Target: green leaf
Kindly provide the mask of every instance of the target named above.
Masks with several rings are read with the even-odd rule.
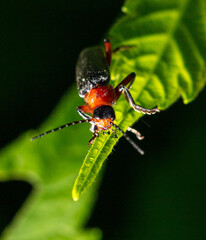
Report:
[[[111,69],[111,76],[115,86],[125,77],[132,72],[136,72],[137,76],[132,88],[131,93],[136,103],[146,108],[150,108],[157,106],[162,110],[166,109],[170,106],[181,96],[185,104],[194,100],[205,84],[206,76],[206,65],[205,61],[206,51],[206,2],[203,0],[191,1],[193,0],[142,0],[136,1],[130,0],[125,3],[122,9],[125,15],[116,22],[109,32],[114,48],[121,46],[132,46],[129,49],[116,53],[113,57]],[[81,193],[89,186],[90,186],[98,174],[105,160],[112,150],[118,140],[112,136],[101,136],[95,140],[86,157],[74,185],[73,192],[73,196],[74,200],[78,200]],[[130,126],[139,119],[142,115],[135,112],[131,109],[125,99],[121,98],[115,106],[116,118],[116,124],[125,131],[129,125]]]

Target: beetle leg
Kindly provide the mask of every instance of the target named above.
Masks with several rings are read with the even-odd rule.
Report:
[[[133,72],[127,76],[115,89],[116,97],[116,99],[117,101],[120,96],[122,92],[124,95],[124,96],[129,103],[130,105],[135,111],[144,113],[145,114],[153,114],[161,111],[157,108],[151,109],[147,109],[135,104],[135,103],[133,99],[129,90],[135,79],[136,74]],[[125,86],[129,84],[128,88]]]
[[[106,59],[109,66],[110,66],[111,62],[112,48],[111,43],[109,39],[104,39],[104,44],[106,56]]]
[[[91,113],[91,110],[87,107],[89,106],[84,105],[83,106],[79,106],[77,107],[77,111],[82,118],[87,119],[91,119],[91,116],[90,116],[84,113]]]
[[[111,128],[111,130],[114,134],[115,138],[119,138],[118,137],[114,129]]]
[[[120,96],[122,92],[122,91],[121,87],[124,86],[128,85],[129,83],[128,89],[130,89],[135,79],[136,74],[133,72],[131,73],[117,85],[115,89],[116,97],[116,102]]]
[[[144,151],[129,137],[122,129],[112,122],[110,124],[121,132],[128,142],[142,155],[144,155]]]
[[[95,123],[91,121],[90,131],[94,133],[98,128],[97,127]]]
[[[111,62],[111,58],[112,54],[114,54],[118,52],[123,50],[127,50],[136,46],[122,46],[118,47],[113,50],[112,49],[111,43],[109,39],[104,39],[104,44],[106,55],[106,59],[109,66],[110,66]]]
[[[136,46],[121,46],[116,48],[111,52],[114,54],[118,52],[123,50],[127,50],[132,48]]]
[[[91,145],[94,141],[96,137],[99,137],[99,134],[96,130],[93,135],[88,144],[89,145]]]
[[[77,111],[82,118],[87,119],[92,119],[92,117],[84,113],[82,109],[87,110],[87,108],[90,109],[85,105],[77,107]],[[95,133],[95,132],[97,129],[97,127],[95,123],[91,121],[90,124],[91,122],[90,131],[94,133]]]
[[[136,137],[140,140],[144,139],[144,136],[141,136],[141,133],[135,129],[134,129],[130,127],[129,128],[128,126],[127,131],[129,131],[136,135]]]
[[[129,103],[132,108],[136,111],[140,113],[143,112],[141,113],[148,114],[148,115],[155,114],[156,112],[160,112],[160,109],[156,108],[151,109],[147,109],[135,104],[135,103],[131,95],[131,94],[127,88],[123,85],[121,85],[119,90],[122,91],[125,97]]]

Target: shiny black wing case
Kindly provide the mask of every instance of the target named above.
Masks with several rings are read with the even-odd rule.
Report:
[[[76,78],[79,96],[83,98],[91,89],[97,85],[104,85],[109,83],[110,79],[110,75],[108,63],[107,63],[104,50],[101,46],[98,46],[94,47],[88,48],[82,51],[79,56],[76,67]]]

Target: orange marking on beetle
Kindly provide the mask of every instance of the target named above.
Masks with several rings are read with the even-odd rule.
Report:
[[[92,110],[93,110],[98,107],[105,105],[112,106],[116,98],[116,96],[115,89],[110,85],[102,85],[104,86],[99,86],[91,89],[90,92],[85,95],[84,99],[88,107]]]

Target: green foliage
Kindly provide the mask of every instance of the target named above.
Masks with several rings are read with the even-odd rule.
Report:
[[[120,46],[132,46],[128,49],[117,53],[113,56],[113,60],[111,68],[111,75],[116,85],[126,76],[131,72],[136,72],[137,76],[131,91],[136,103],[144,107],[149,108],[156,106],[163,110],[171,106],[181,95],[185,104],[189,103],[196,97],[205,84],[205,75],[206,69],[204,56],[206,56],[206,11],[206,3],[200,0],[196,1],[183,0],[181,1],[163,1],[159,0],[153,1],[149,0],[135,1],[127,1],[123,9],[126,15],[118,20],[110,30],[110,35],[114,48]],[[95,140],[84,161],[73,189],[73,197],[76,201],[82,192],[93,182],[101,168],[104,161],[110,153],[118,140],[111,136],[102,136]],[[122,98],[115,107],[116,117],[116,122],[124,131],[142,116],[129,108],[129,104]]]
[[[205,64],[206,48],[205,44],[206,38],[206,24],[205,1],[149,0],[135,1],[129,0],[123,8],[125,15],[117,21],[110,31],[110,35],[114,48],[122,45],[133,46],[130,49],[116,53],[113,57],[111,75],[115,85],[131,72],[136,72],[137,76],[131,91],[136,103],[148,108],[157,106],[165,110],[181,96],[185,103],[191,102],[205,85]],[[86,123],[75,128],[71,127],[66,130],[49,135],[42,139],[31,142],[27,140],[38,134],[33,132],[28,132],[12,143],[0,152],[0,179],[4,181],[12,179],[20,179],[30,182],[34,188],[33,192],[22,209],[15,218],[13,225],[4,232],[2,239],[8,240],[57,239],[99,239],[102,235],[97,229],[83,230],[84,225],[87,221],[93,205],[98,183],[85,194],[79,202],[74,202],[71,197],[72,187],[83,160],[88,150],[87,144],[90,134]],[[77,200],[82,192],[93,182],[101,168],[103,163],[112,150],[117,140],[112,136],[100,136],[91,147],[84,161],[73,189],[73,198]],[[74,111],[75,107],[82,104],[82,100],[77,96],[76,85],[61,101],[54,112],[40,129],[38,133],[62,124],[78,119],[78,114]],[[128,104],[122,96],[115,108],[117,123],[124,131],[142,116],[129,108]]]

